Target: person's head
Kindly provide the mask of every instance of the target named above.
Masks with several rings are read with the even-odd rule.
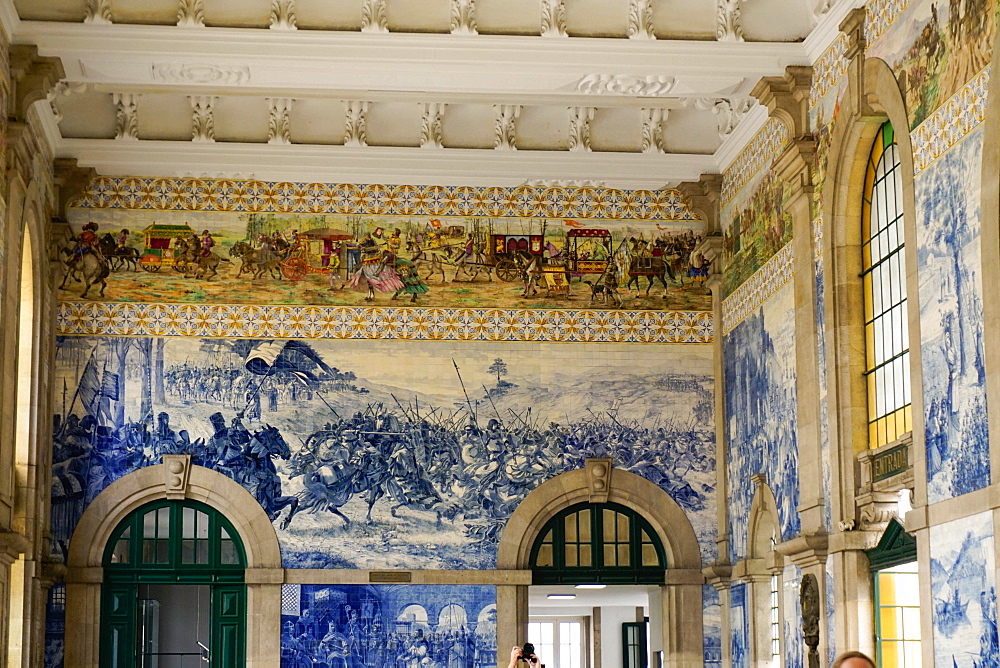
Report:
[[[873,660],[863,653],[858,651],[851,651],[840,654],[832,663],[831,668],[877,668]]]

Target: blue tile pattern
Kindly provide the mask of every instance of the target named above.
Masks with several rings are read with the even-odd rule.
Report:
[[[283,585],[281,668],[362,668],[379,667],[436,668],[492,668],[497,665],[496,628],[496,587],[481,585]]]
[[[552,476],[583,467],[586,457],[610,457],[616,467],[650,479],[681,506],[695,529],[705,564],[716,560],[714,430],[711,350],[693,354],[690,347],[664,348],[654,357],[646,346],[604,345],[562,347],[549,344],[455,342],[445,349],[437,342],[358,341],[312,342],[282,340],[113,337],[59,337],[56,365],[58,420],[54,441],[52,533],[55,557],[61,557],[83,508],[113,481],[170,453],[192,454],[194,463],[214,468],[250,489],[275,524],[286,568],[494,568],[499,537],[519,501]]]
[[[747,556],[748,524],[751,504],[755,488],[750,478],[755,474],[764,473],[777,501],[781,540],[788,540],[798,533],[800,525],[797,509],[799,493],[798,488],[794,359],[794,293],[790,283],[726,336],[723,345],[724,370],[726,381],[726,422],[728,459],[730,558],[734,564]]]
[[[980,190],[983,138],[983,129],[978,129],[915,179],[917,218],[917,255],[921,271],[919,293],[924,404],[929,504],[986,487],[991,481],[983,350],[983,328],[980,232]]]
[[[930,527],[931,560],[931,587],[933,599],[933,637],[935,665],[956,668],[986,668],[1000,663],[997,623],[995,554],[992,513],[987,512],[946,524]]]

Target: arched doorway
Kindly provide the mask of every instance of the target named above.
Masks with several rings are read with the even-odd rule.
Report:
[[[498,586],[498,646],[501,650],[523,643],[528,634],[529,614],[529,583],[534,579],[533,554],[536,561],[550,530],[570,516],[578,529],[582,518],[576,511],[599,509],[602,524],[605,510],[612,510],[616,526],[620,516],[630,518],[629,530],[616,533],[608,545],[603,541],[607,532],[601,535],[600,551],[617,550],[627,544],[629,556],[635,550],[657,553],[658,565],[644,567],[658,572],[658,583],[645,586],[650,590],[647,607],[649,615],[650,647],[662,657],[662,665],[674,668],[704,666],[703,587],[705,583],[697,535],[683,510],[668,494],[651,482],[637,475],[613,467],[608,459],[589,459],[585,468],[564,473],[542,484],[524,499],[512,515],[501,537],[497,562],[498,569],[518,571],[517,584]],[[632,569],[633,562],[617,573]],[[618,540],[619,535],[628,536],[627,540]]]
[[[66,643],[64,666],[68,668],[100,665],[100,640],[104,626],[103,613],[104,567],[108,546],[117,544],[116,534],[126,519],[150,504],[169,501],[196,502],[213,509],[231,523],[232,536],[239,539],[245,554],[246,620],[245,664],[249,668],[272,667],[280,664],[280,645],[274,641],[280,636],[281,586],[283,579],[280,552],[273,526],[262,508],[244,488],[221,474],[201,466],[191,466],[187,456],[167,456],[163,464],[145,467],[114,482],[89,504],[76,527],[69,545],[66,580],[66,629],[74,629],[75,641]]]
[[[118,524],[105,548],[103,563],[101,646],[101,666],[109,668],[175,668],[204,663],[213,668],[234,668],[245,664],[246,606],[246,554],[237,532],[223,515],[207,505],[195,501],[163,500],[141,506]]]

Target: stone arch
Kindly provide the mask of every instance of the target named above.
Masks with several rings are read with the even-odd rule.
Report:
[[[749,543],[747,547],[747,553],[751,559],[762,559],[767,557],[772,551],[769,546],[764,550],[763,538],[771,539],[767,532],[768,527],[776,534],[780,528],[780,523],[776,500],[773,492],[768,484],[758,479],[757,488],[751,503],[748,529]]]
[[[838,116],[834,118],[822,203],[823,241],[822,249],[826,288],[825,308],[831,479],[832,531],[860,530],[856,497],[860,488],[858,455],[868,450],[868,410],[865,377],[861,240],[861,186],[864,182],[868,155],[879,128],[887,119],[892,122],[901,160],[905,257],[907,268],[908,319],[913,425],[911,448],[916,497],[922,505],[926,496],[926,474],[922,418],[923,414],[918,295],[913,154],[905,102],[893,72],[883,60],[858,56],[848,65],[847,83]],[[857,549],[830,554],[835,579],[845,584],[835,589],[833,605],[837,610],[834,647],[854,647],[869,654],[874,651],[873,638],[872,582],[866,575],[866,558]]]
[[[860,68],[849,69],[847,90],[844,94],[839,115],[834,121],[826,181],[823,185],[824,261],[826,268],[826,322],[830,323],[827,348],[831,443],[839,447],[832,463],[832,509],[834,521],[854,521],[856,486],[854,469],[856,455],[867,449],[867,397],[864,379],[864,356],[857,352],[864,350],[861,269],[861,194],[859,184],[863,183],[869,149],[881,125],[887,120],[892,122],[900,155],[903,183],[904,234],[907,242],[904,250],[907,267],[908,320],[910,344],[911,386],[921,388],[916,240],[916,216],[913,180],[913,155],[905,103],[892,71],[882,59],[868,58]],[[912,392],[914,470],[917,496],[923,504],[926,477],[923,464],[922,398],[919,392]]]
[[[664,491],[644,478],[626,471],[612,468],[610,459],[587,460],[586,468],[569,471],[547,481],[530,493],[512,514],[501,536],[497,561],[497,568],[525,572],[529,567],[530,550],[541,530],[559,511],[578,503],[593,502],[597,503],[614,502],[634,510],[648,521],[662,542],[667,558],[666,584],[660,587],[658,609],[650,609],[650,624],[659,623],[659,628],[651,628],[651,637],[660,639],[660,646],[652,646],[653,652],[662,649],[664,657],[663,665],[672,668],[692,668],[704,665],[703,588],[705,581],[697,535],[682,508]],[[527,622],[527,586],[498,586],[497,604],[498,618],[498,647],[503,648],[522,643]]]
[[[701,569],[702,565],[697,536],[682,508],[664,491],[646,479],[626,471],[608,467],[606,475],[609,479],[602,501],[615,502],[634,510],[650,522],[664,546],[669,570],[688,569]],[[496,567],[503,569],[530,569],[529,554],[533,543],[543,526],[560,511],[572,505],[593,500],[591,483],[596,477],[592,469],[603,464],[588,460],[588,468],[566,472],[540,485],[521,502],[509,520],[501,537]]]
[[[9,288],[3,295],[3,310],[12,316],[0,338],[0,363],[11,370],[12,381],[1,388],[4,433],[0,437],[12,447],[0,448],[0,498],[10,506],[8,539],[0,542],[0,559],[9,571],[0,578],[7,585],[9,614],[0,624],[2,656],[13,664],[35,665],[42,662],[43,646],[41,626],[30,622],[44,607],[48,589],[54,579],[53,570],[45,564],[49,503],[52,413],[48,364],[54,349],[53,320],[50,316],[55,300],[46,253],[46,239],[44,194],[37,178],[26,181],[21,171],[11,169],[5,174],[7,191],[0,242],[4,255],[1,271],[3,283]]]
[[[83,513],[71,538],[67,561],[67,623],[80,631],[81,642],[66,644],[66,668],[99,665],[102,564],[104,549],[115,527],[133,511],[147,503],[167,498],[200,501],[220,512],[230,521],[242,539],[247,559],[247,665],[261,668],[280,664],[280,644],[274,641],[280,637],[280,590],[284,578],[277,536],[265,512],[250,493],[229,478],[208,468],[185,465],[186,457],[172,457],[167,463],[143,468],[116,481],[99,494]],[[178,488],[173,476],[187,477],[186,484]]]

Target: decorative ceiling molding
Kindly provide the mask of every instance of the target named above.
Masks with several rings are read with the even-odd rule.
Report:
[[[666,153],[662,123],[668,118],[668,110],[657,108],[644,108],[642,111],[643,121],[642,136],[642,149],[643,153],[650,153],[661,154]]]
[[[292,104],[292,99],[288,98],[268,98],[269,107],[268,144],[282,144],[286,145],[291,144],[290,133],[290,116]]]
[[[734,97],[730,98],[698,98],[693,100],[693,106],[697,109],[705,111],[711,111],[716,118],[718,128],[719,138],[724,139],[736,129],[747,112],[755,106],[755,101],[748,97]]]
[[[740,42],[744,41],[741,19],[741,4],[744,0],[717,0],[717,31],[716,36],[718,41],[723,42]]]
[[[87,84],[63,80],[56,83],[46,94],[46,99],[49,104],[53,116],[57,124],[63,117],[58,104],[58,98],[71,95],[71,94],[84,92],[87,88]]]
[[[151,66],[151,75],[153,80],[173,84],[194,84],[232,86],[242,86],[250,80],[250,68],[246,66],[239,66],[204,64],[156,63]]]
[[[521,105],[493,105],[495,117],[495,127],[494,150],[511,151],[517,150],[516,143],[516,139],[515,122],[520,114],[521,109]]]
[[[653,24],[653,7],[652,0],[629,0],[628,15],[628,35],[630,39],[636,39],[655,40],[656,38]]]
[[[116,127],[115,140],[135,141],[139,140],[138,131],[137,109],[138,96],[134,94],[122,93],[113,93],[113,102],[116,107]]]
[[[272,0],[270,12],[269,28],[276,30],[297,30],[295,7],[295,0]]]
[[[192,108],[192,142],[215,143],[214,128],[214,106],[218,98],[213,96],[190,96],[190,100]]]
[[[205,27],[204,12],[204,5],[203,0],[179,0],[177,19],[177,26],[184,27]]]
[[[565,7],[565,0],[541,0],[541,12],[540,33],[542,37],[568,37],[566,24]]]
[[[385,0],[362,0],[361,31],[364,33],[389,33]]]
[[[591,74],[581,78],[577,83],[576,89],[580,92],[590,95],[621,95],[639,97],[665,97],[674,89],[676,82],[675,77],[663,75],[653,76]]]
[[[84,22],[86,24],[111,25],[112,21],[112,16],[110,0],[87,0]]]
[[[421,121],[420,144],[420,148],[433,148],[438,149],[443,148],[442,125],[442,118],[447,105],[440,103],[423,103],[421,106]]]
[[[451,0],[451,5],[450,24],[451,34],[470,35],[478,35],[477,28],[475,4],[475,0]]]
[[[517,186],[530,179],[604,182],[611,187],[634,189],[660,189],[666,184],[690,180],[690,175],[718,172],[713,155],[693,155],[552,151],[500,151],[492,149],[452,149],[430,152],[416,147],[285,145],[156,141],[120,142],[114,140],[64,139],[57,142],[56,157],[74,157],[80,166],[93,168],[103,175],[124,174],[149,178],[190,174],[228,174],[252,172],[256,178],[275,181],[438,184],[449,186]]]

